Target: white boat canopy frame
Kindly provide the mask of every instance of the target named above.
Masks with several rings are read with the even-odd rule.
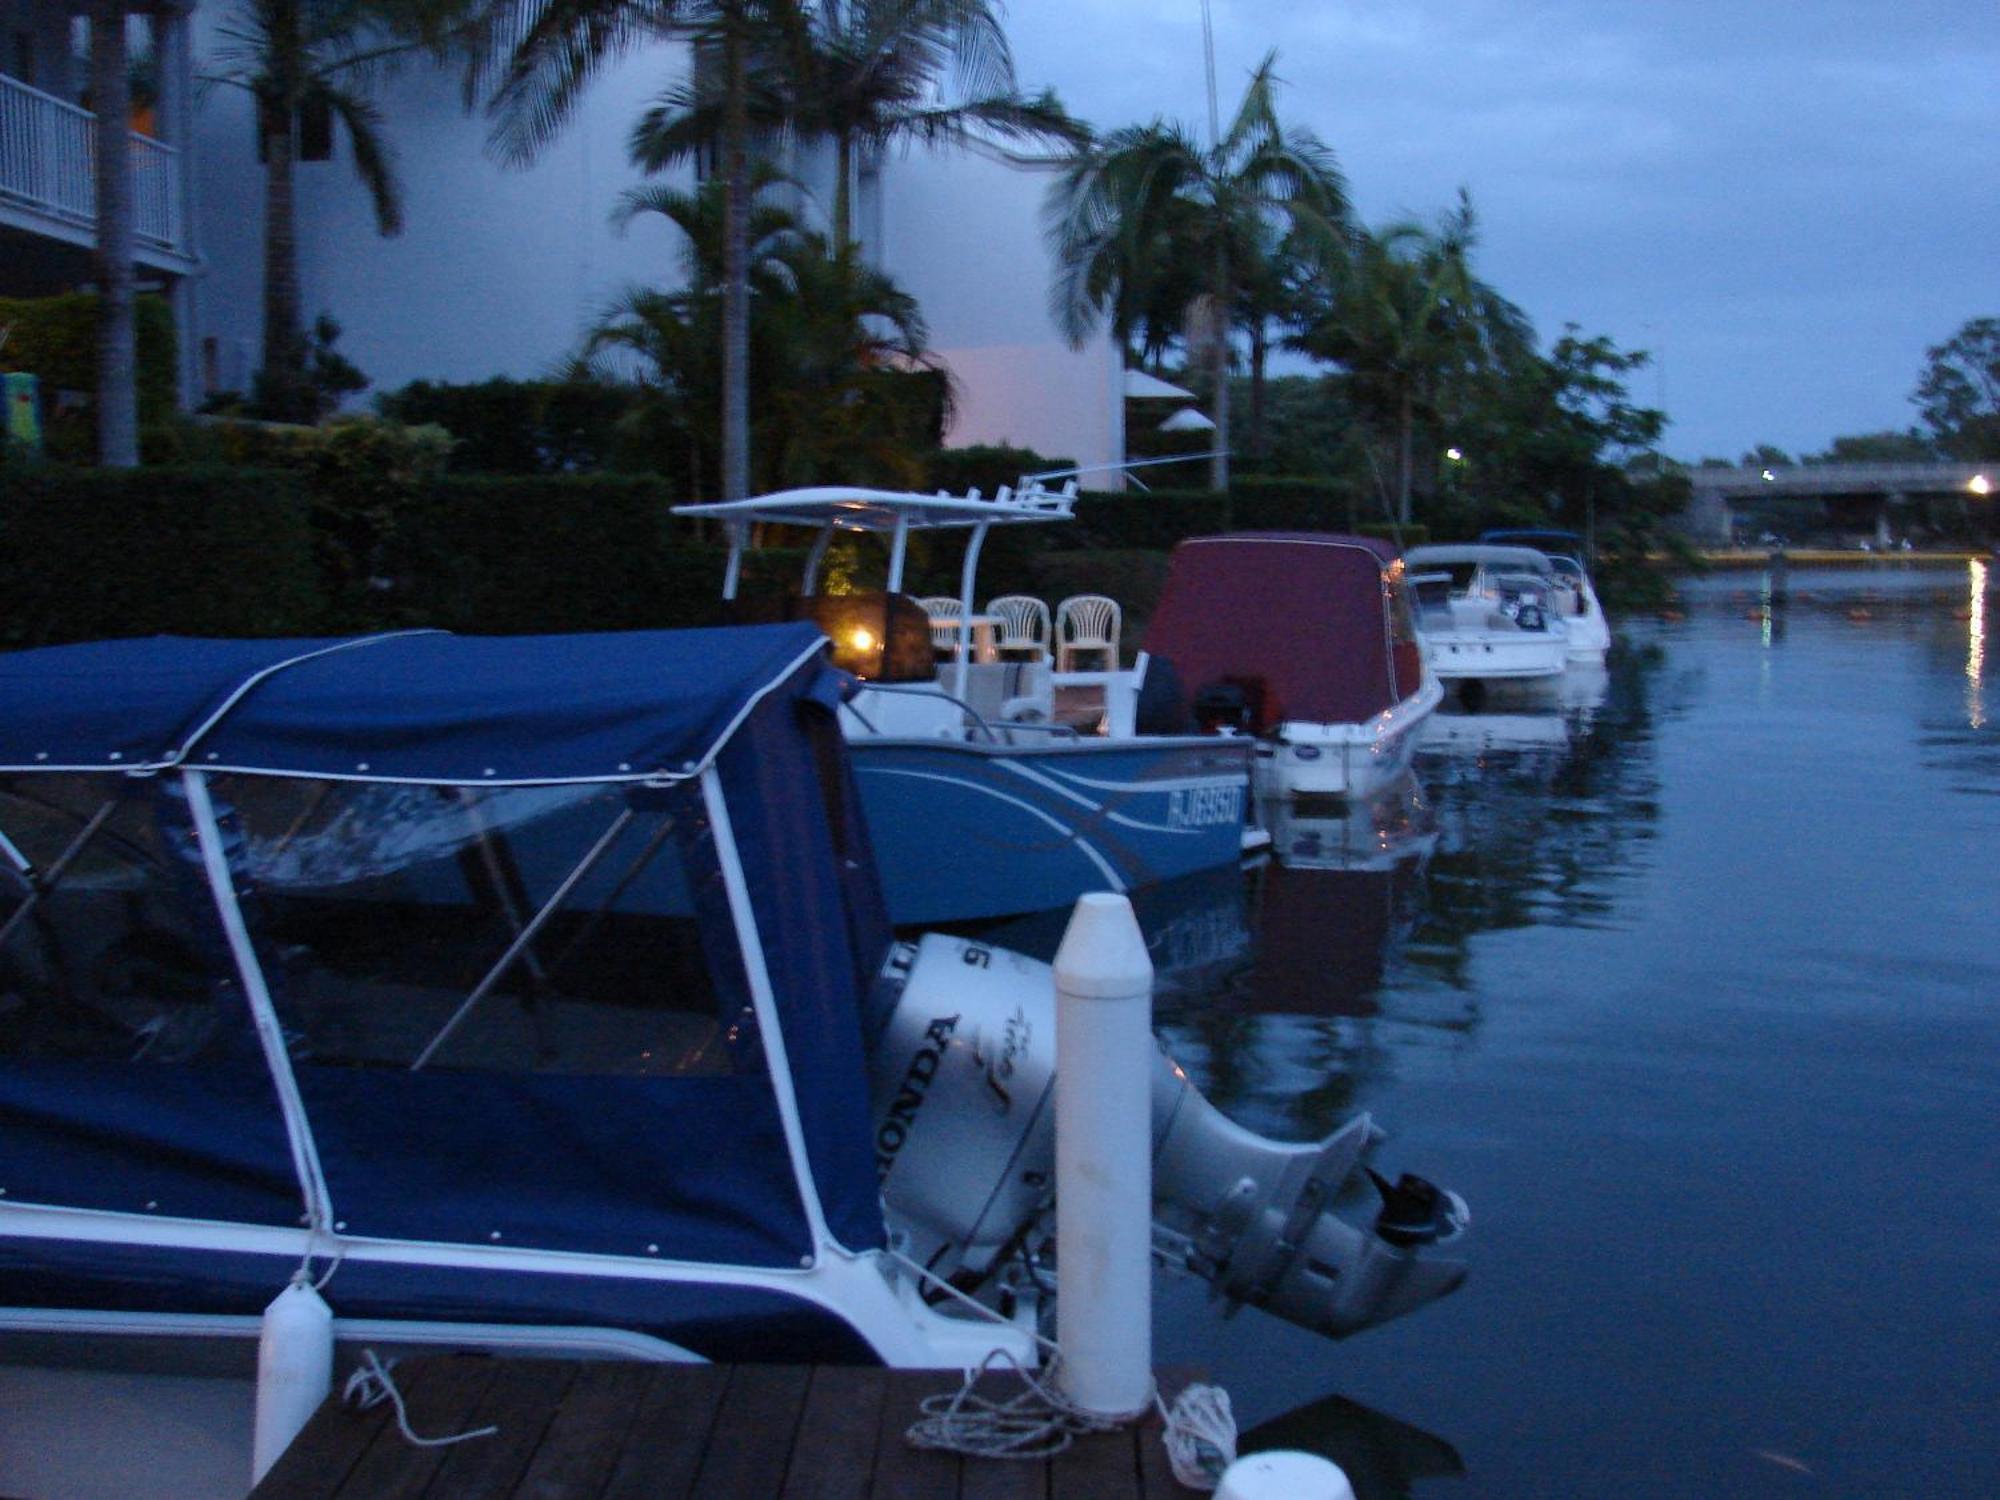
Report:
[[[725,601],[737,598],[742,558],[754,523],[810,527],[818,532],[807,559],[801,593],[813,596],[827,550],[836,532],[871,533],[890,538],[886,590],[902,593],[908,538],[913,531],[958,529],[971,531],[961,568],[957,694],[962,697],[970,644],[974,589],[979,557],[987,534],[994,525],[1039,524],[1072,520],[1078,485],[1073,478],[1054,491],[1030,479],[1017,488],[1003,486],[990,498],[973,489],[965,495],[892,491],[850,486],[807,487],[731,501],[685,504],[673,508],[676,515],[716,519],[725,524],[730,546],[722,593]]]

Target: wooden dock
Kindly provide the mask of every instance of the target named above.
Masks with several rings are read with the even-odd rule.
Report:
[[[671,1497],[758,1500],[768,1497],[909,1497],[913,1500],[1153,1500],[1194,1494],[1174,1481],[1163,1447],[1157,1415],[1130,1429],[1079,1438],[1066,1452],[1047,1460],[970,1459],[912,1448],[904,1438],[924,1396],[957,1389],[956,1372],[774,1365],[673,1365],[516,1359],[452,1355],[411,1360],[394,1367],[413,1431],[428,1439],[495,1424],[497,1433],[442,1448],[414,1447],[402,1438],[389,1402],[362,1412],[329,1398],[253,1492],[250,1500],[369,1500],[425,1496],[464,1500],[667,1500]],[[1013,1395],[1019,1383],[994,1376],[997,1395]]]

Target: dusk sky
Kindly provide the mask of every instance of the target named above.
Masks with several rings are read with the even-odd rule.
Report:
[[[1945,341],[1969,318],[2000,314],[2000,7],[1991,0],[1212,0],[1218,89],[1224,123],[1263,53],[1278,49],[1281,117],[1313,128],[1336,153],[1363,222],[1435,216],[1467,187],[1484,226],[1475,269],[1529,314],[1547,345],[1569,321],[1658,360],[1633,380],[1633,396],[1670,414],[1665,450],[1680,459],[1737,455],[1763,441],[1795,453],[1822,451],[1835,436],[1907,427],[1918,419],[1909,400],[1929,346]],[[1023,87],[1054,86],[1066,105],[1101,130],[1166,116],[1206,135],[1201,0],[1013,0],[1004,13]]]

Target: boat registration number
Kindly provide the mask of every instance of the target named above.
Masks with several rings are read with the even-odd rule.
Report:
[[[1179,789],[1169,793],[1167,816],[1169,826],[1177,829],[1210,827],[1225,824],[1240,823],[1243,819],[1243,789],[1239,784]]]

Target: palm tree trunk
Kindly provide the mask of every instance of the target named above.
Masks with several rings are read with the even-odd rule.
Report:
[[[747,286],[748,188],[745,41],[745,0],[733,0],[725,17],[724,36],[726,79],[724,145],[725,167],[725,207],[722,376],[722,484],[724,499],[740,499],[748,495],[748,290]]]
[[[273,0],[267,15],[270,78],[257,95],[258,127],[265,163],[263,342],[257,405],[262,415],[277,420],[310,422],[318,416],[306,389],[304,340],[301,326],[295,190],[296,128],[300,90],[301,21],[297,0]]]
[[[834,204],[834,246],[836,257],[843,256],[852,241],[852,197],[851,176],[853,169],[853,144],[851,136],[843,132],[836,139],[836,180]]]
[[[1228,375],[1228,355],[1230,324],[1229,270],[1226,242],[1218,246],[1216,257],[1215,303],[1213,313],[1214,388],[1212,418],[1215,424],[1215,448],[1211,470],[1211,488],[1218,492],[1227,492],[1230,480],[1229,452],[1230,446],[1230,421]]]
[[[1413,398],[1406,389],[1401,398],[1399,417],[1398,485],[1397,516],[1399,525],[1408,526],[1412,520],[1411,511],[1414,455],[1414,421]]]
[[[294,144],[289,110],[266,132],[262,399],[268,415],[279,420],[304,420],[311,415],[299,408],[304,376],[296,231]]]
[[[98,287],[96,396],[99,463],[107,467],[131,467],[138,463],[131,156],[128,128],[129,96],[125,0],[92,0],[89,13],[92,102],[94,111],[94,174],[96,229],[94,272]]]
[[[1261,464],[1268,454],[1268,436],[1266,424],[1266,366],[1268,354],[1268,332],[1263,315],[1253,316],[1250,327],[1250,454]]]

